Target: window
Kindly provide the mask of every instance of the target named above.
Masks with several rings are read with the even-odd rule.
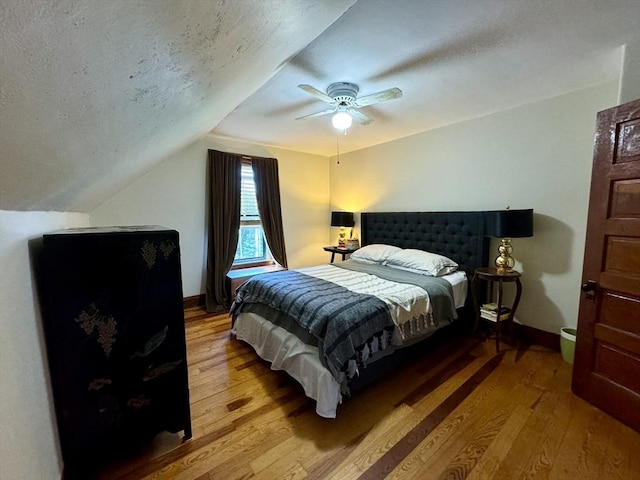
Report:
[[[252,165],[249,161],[242,162],[241,173],[241,197],[240,226],[237,250],[235,254],[233,266],[237,268],[269,264],[274,264],[265,239],[257,204]]]

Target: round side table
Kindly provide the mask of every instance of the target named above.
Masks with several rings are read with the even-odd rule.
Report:
[[[474,331],[477,331],[479,324],[481,318],[481,312],[479,298],[479,291],[480,281],[485,281],[489,282],[491,293],[493,289],[493,285],[497,283],[498,287],[496,305],[497,317],[495,321],[496,325],[496,352],[499,352],[500,337],[501,331],[501,323],[506,322],[508,326],[510,338],[514,339],[513,330],[513,320],[521,297],[522,287],[520,279],[521,273],[516,271],[512,271],[504,273],[498,273],[497,269],[493,267],[477,268],[474,273],[471,287],[475,311],[475,316]],[[503,320],[500,319],[500,311],[503,306],[503,283],[515,282],[516,286],[516,295],[507,318]],[[489,317],[488,320],[493,321]]]

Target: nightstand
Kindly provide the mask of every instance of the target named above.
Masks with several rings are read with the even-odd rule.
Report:
[[[351,254],[357,250],[357,248],[340,248],[336,246],[326,246],[328,247],[323,247],[324,251],[331,252],[332,254],[330,263],[334,263],[335,258],[335,254],[337,253],[342,255],[342,261],[344,261],[347,254]]]
[[[475,318],[474,331],[478,330],[480,319],[482,318],[495,323],[496,337],[496,352],[499,352],[499,346],[501,330],[501,324],[506,322],[512,339],[514,339],[513,330],[513,320],[521,297],[522,289],[520,278],[521,276],[520,272],[514,271],[503,273],[498,273],[496,268],[490,267],[488,268],[479,268],[475,270],[471,286],[475,313]],[[516,296],[506,318],[502,319],[499,313],[495,320],[481,314],[481,305],[479,301],[479,291],[480,281],[485,281],[489,282],[489,298],[493,299],[493,286],[497,283],[497,288],[496,311],[500,312],[501,308],[506,306],[503,303],[503,284],[508,283],[515,282],[516,290]]]

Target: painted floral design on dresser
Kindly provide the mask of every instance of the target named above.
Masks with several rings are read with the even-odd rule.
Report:
[[[165,363],[157,366],[150,365],[147,371],[143,376],[142,381],[147,382],[153,380],[162,375],[171,371],[181,364],[183,360],[177,360],[177,361]]]
[[[97,378],[90,381],[88,390],[91,391],[100,391],[103,387],[113,384],[112,380],[105,378]]]
[[[106,356],[110,356],[117,332],[117,325],[115,319],[109,315],[102,314],[94,303],[92,303],[85,308],[75,320],[87,335],[93,335],[97,330],[97,341],[102,348]]]
[[[143,395],[139,395],[128,400],[126,406],[134,410],[139,410],[143,408],[148,406],[151,402],[151,400]]]
[[[148,268],[151,269],[155,266],[159,250],[165,261],[166,261],[174,250],[176,250],[176,246],[173,242],[169,241],[154,242],[147,240],[145,240],[141,248],[141,255]]]
[[[165,260],[168,260],[169,257],[172,252],[176,249],[176,245],[169,241],[162,241],[159,246],[159,248],[161,251]]]
[[[168,329],[168,326],[165,326],[162,330],[153,335],[145,344],[143,349],[139,351],[134,352],[131,356],[132,359],[139,357],[146,357],[150,354],[162,344],[166,337]]]

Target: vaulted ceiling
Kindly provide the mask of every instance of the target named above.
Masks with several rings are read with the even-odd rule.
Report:
[[[280,67],[336,20],[355,0],[306,1],[294,0],[2,0],[0,34],[1,69],[0,130],[0,208],[7,210],[90,210],[173,152],[214,128],[222,119],[278,71]]]
[[[254,142],[332,156],[338,142],[342,151],[353,150],[619,78],[621,44],[639,40],[640,8],[638,0],[582,0],[560,1],[503,0],[448,1],[406,0],[173,0],[111,1],[91,0],[2,0],[0,34],[0,208],[8,210],[62,210],[89,211],[169,155],[208,132]],[[294,118],[321,111],[327,106],[296,86],[307,83],[322,91],[338,80],[358,84],[361,96],[396,86],[404,92],[404,97],[361,109],[374,120],[367,126],[355,124],[346,135],[337,137],[328,115],[299,121]]]

